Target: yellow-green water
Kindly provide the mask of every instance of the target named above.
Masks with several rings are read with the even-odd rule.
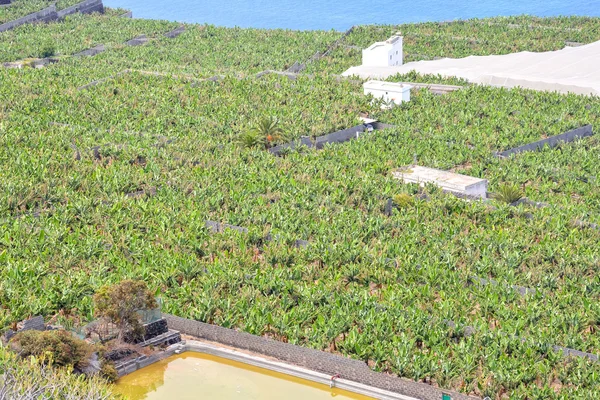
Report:
[[[373,400],[368,397],[359,395],[302,379],[210,355],[191,352],[173,356],[119,379],[116,385],[116,391],[132,400],[202,399],[219,400],[282,400],[322,400],[334,398],[338,400]]]

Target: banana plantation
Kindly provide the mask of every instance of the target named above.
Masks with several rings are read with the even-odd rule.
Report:
[[[93,319],[92,296],[103,285],[141,278],[164,300],[164,312],[362,360],[375,370],[491,399],[600,399],[600,364],[589,357],[566,357],[555,346],[600,355],[600,140],[597,136],[500,159],[494,154],[586,125],[600,130],[600,98],[479,86],[435,76],[395,76],[393,81],[459,84],[463,88],[441,96],[424,89],[413,91],[411,101],[387,110],[363,92],[362,81],[337,75],[360,62],[360,49],[395,32],[402,32],[407,61],[564,48],[566,42],[588,43],[600,39],[600,19],[515,17],[392,26],[360,26],[342,38],[342,32],[241,29],[189,24],[177,38],[164,35],[180,25],[172,22],[118,18],[118,9],[102,15],[73,15],[58,23],[22,26],[0,34],[0,62],[52,57],[56,60],[44,68],[0,68],[0,328],[30,316],[58,314],[83,324]],[[396,168],[415,163],[489,180],[489,191],[498,194],[485,201],[466,201],[431,186],[403,185],[391,175]],[[277,157],[265,148],[305,136],[313,138],[360,124],[361,115],[391,126],[321,150],[300,146]],[[206,220],[244,227],[248,231],[211,232]],[[105,50],[91,57],[74,54],[101,44]],[[144,34],[148,41],[133,47],[125,42]],[[261,73],[291,71],[295,64],[304,66],[293,74]],[[15,19],[0,8],[0,21]],[[295,246],[299,238],[309,245]]]

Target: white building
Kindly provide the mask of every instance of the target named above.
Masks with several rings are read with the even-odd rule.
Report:
[[[403,40],[402,36],[395,35],[384,42],[377,42],[373,44],[368,48],[362,51],[362,66],[368,66],[384,67],[389,66],[401,66],[403,63]]]
[[[445,190],[456,193],[485,199],[487,196],[488,181],[487,180],[440,170],[414,165],[413,166],[405,167],[393,172],[392,175],[405,183],[416,183],[422,186],[428,183],[434,184]]]
[[[398,105],[404,102],[410,101],[410,90],[412,86],[404,84],[391,82],[371,80],[363,84],[364,92],[365,96],[371,94],[374,98],[382,99],[389,104],[394,103]]]

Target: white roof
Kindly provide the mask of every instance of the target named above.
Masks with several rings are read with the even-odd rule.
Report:
[[[405,74],[414,70],[422,74],[438,74],[463,78],[471,82],[498,86],[511,87],[519,86],[536,90],[567,92],[590,95],[600,95],[600,41],[586,45],[575,47],[567,47],[561,50],[541,53],[523,52],[504,55],[480,56],[471,56],[460,59],[445,59],[407,63],[402,66],[376,67],[360,66],[351,68],[342,75],[346,76],[357,75],[364,79],[370,78],[383,79],[396,74]]]
[[[366,49],[367,51],[372,50],[376,48],[381,46],[383,47],[387,47],[391,48],[397,41],[402,39],[402,37],[397,35],[394,35],[387,40],[383,42],[376,42],[374,43]]]
[[[435,183],[445,188],[463,191],[472,186],[482,184],[486,184],[487,180],[446,171],[420,166],[411,166],[393,172],[393,176],[406,182],[419,183]]]
[[[386,42],[376,42],[374,43],[365,50],[369,51],[372,50],[378,47],[391,47],[391,44],[390,44]]]
[[[385,81],[370,80],[364,83],[362,87],[369,89],[377,90],[396,91],[400,90],[401,91],[412,88],[413,86],[402,83],[389,82]]]

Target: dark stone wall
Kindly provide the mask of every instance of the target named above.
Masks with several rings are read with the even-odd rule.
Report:
[[[167,320],[163,318],[159,320],[145,325],[145,332],[144,341],[148,340],[155,337],[168,332],[168,327]]]
[[[127,334],[124,336],[124,340],[129,343],[139,343],[144,342],[163,334],[169,332],[167,321],[165,318],[144,325],[144,336],[140,338],[136,338],[131,335]]]

